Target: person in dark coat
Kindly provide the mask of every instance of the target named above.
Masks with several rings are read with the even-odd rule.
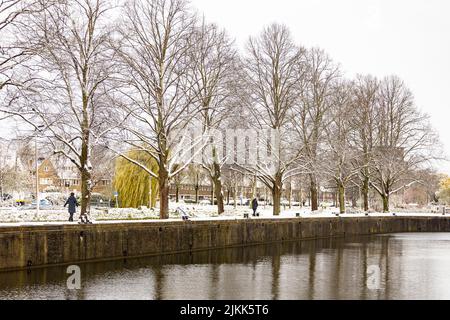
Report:
[[[258,208],[258,202],[256,198],[255,197],[252,201],[253,216],[256,216],[257,206]]]
[[[68,211],[70,215],[69,220],[71,222],[73,222],[73,215],[76,211],[76,207],[79,206],[79,205],[75,197],[74,192],[73,194],[72,192],[64,205],[65,208],[68,204]]]

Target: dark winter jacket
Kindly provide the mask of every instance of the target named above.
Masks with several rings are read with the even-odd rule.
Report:
[[[255,210],[257,209],[258,205],[257,199],[256,198],[252,200],[252,209]]]
[[[65,208],[68,204],[68,210],[71,214],[76,212],[76,207],[79,205],[75,197],[74,196],[70,196],[64,205]]]

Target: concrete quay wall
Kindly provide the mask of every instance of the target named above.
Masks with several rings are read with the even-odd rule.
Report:
[[[35,226],[0,226],[0,271],[55,265],[69,264],[100,260],[105,260],[187,252],[200,250],[253,245],[273,242],[290,241],[349,236],[406,232],[450,232],[450,217],[406,217],[387,217],[303,218],[279,219],[250,219],[195,221],[154,221],[122,223],[98,223],[90,225],[71,225],[67,224]]]

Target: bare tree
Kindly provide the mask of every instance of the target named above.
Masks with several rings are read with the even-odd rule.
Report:
[[[30,141],[26,139],[18,139],[14,138],[9,140],[4,139],[0,139],[0,178],[1,200],[6,192],[10,195],[22,197],[30,193],[34,193],[33,188],[35,181],[33,177],[35,174],[35,156],[34,149],[30,145]]]
[[[389,202],[390,196],[416,183],[420,180],[415,173],[429,165],[431,160],[436,159],[437,155],[436,151],[438,140],[429,123],[428,116],[419,112],[414,103],[413,96],[402,80],[395,76],[384,78],[380,86],[378,120],[376,127],[376,142],[373,153],[373,162],[374,178],[370,181],[371,185],[381,197],[383,201],[383,212],[389,212]]]
[[[427,203],[431,202],[435,203],[439,203],[439,191],[440,185],[439,187],[440,182],[443,178],[443,175],[438,173],[433,169],[427,168],[427,169],[419,171],[416,176],[420,178],[419,183],[426,193],[426,197]]]
[[[358,154],[353,147],[354,122],[353,120],[355,107],[352,93],[352,83],[346,81],[342,81],[336,85],[332,99],[332,106],[326,120],[327,124],[324,127],[326,143],[326,152],[320,166],[323,172],[335,182],[338,195],[340,213],[345,213],[345,202],[346,186],[358,173],[360,169],[356,162]]]
[[[224,31],[220,30],[215,25],[207,24],[204,21],[196,30],[194,34],[194,47],[192,52],[195,63],[194,75],[197,94],[201,109],[203,131],[221,130],[225,119],[233,115],[238,95],[238,76],[240,72],[238,56],[233,44]],[[222,155],[219,148],[223,141],[217,141],[218,137],[212,136],[206,148],[208,149],[204,154],[202,164],[209,174],[213,185],[214,194],[217,200],[218,214],[224,213],[224,200],[222,188],[221,169],[226,160],[226,155]]]
[[[247,56],[244,62],[247,73],[248,85],[251,94],[250,109],[255,120],[255,125],[258,130],[271,129],[277,136],[275,144],[261,134],[257,141],[252,141],[252,144],[259,145],[268,144],[268,162],[265,155],[261,154],[255,166],[246,168],[252,176],[256,175],[260,181],[270,188],[273,198],[273,215],[279,215],[283,182],[296,172],[291,168],[301,156],[301,150],[293,145],[292,131],[290,130],[293,108],[297,102],[298,94],[297,86],[303,54],[303,49],[294,45],[288,28],[282,25],[272,24],[264,29],[259,38],[250,38],[247,47]]]
[[[187,168],[187,178],[189,179],[189,183],[194,187],[195,195],[195,203],[199,203],[199,193],[200,189],[204,183],[206,176],[205,172],[202,166],[198,164],[192,163]]]
[[[23,55],[22,51],[17,52],[13,52],[11,41],[11,39],[8,42],[8,34],[10,39],[12,36],[9,33],[7,29],[14,21],[23,11],[23,8],[20,6],[21,2],[20,0],[2,0],[0,3],[0,39],[2,39],[0,43],[0,91],[8,84],[12,83],[10,71],[15,63],[16,63],[16,59]]]
[[[101,187],[103,182],[112,181],[114,174],[115,159],[116,155],[106,149],[100,144],[96,144],[92,149],[91,155],[92,171],[91,179],[92,183],[92,188]]]
[[[187,174],[187,170],[183,170],[185,171],[181,171],[176,175],[172,178],[172,180],[175,186],[175,200],[177,204],[179,201],[179,191],[180,187],[185,180],[186,180],[188,176]]]
[[[5,198],[6,194],[12,195],[13,192],[17,192],[28,191],[27,188],[30,184],[30,172],[26,170],[26,166],[23,166],[19,157],[18,147],[17,145],[18,141],[8,141],[0,138],[0,203]]]
[[[223,184],[226,186],[228,194],[227,198],[227,202],[229,205],[230,195],[232,192],[233,200],[233,206],[236,210],[238,202],[238,191],[241,186],[244,179],[244,175],[236,168],[235,169],[233,165],[226,165],[223,169],[223,175],[224,179]]]
[[[355,102],[354,115],[353,119],[355,128],[354,140],[354,144],[359,153],[358,164],[360,168],[360,178],[361,182],[359,185],[363,199],[363,208],[366,213],[369,209],[369,194],[371,174],[371,164],[373,156],[373,150],[376,138],[377,113],[379,100],[378,98],[379,88],[379,82],[375,77],[368,75],[357,75],[355,82],[354,89]]]
[[[323,131],[326,116],[332,105],[331,99],[333,92],[333,87],[335,82],[339,77],[339,70],[326,53],[319,49],[314,48],[307,51],[306,71],[300,83],[301,87],[300,94],[301,101],[298,105],[298,109],[296,115],[296,128],[300,134],[304,147],[309,169],[311,207],[312,211],[318,210],[318,165],[321,160],[320,154],[321,150],[321,144],[324,140]]]
[[[27,85],[14,92],[11,101],[15,101],[14,106],[2,109],[5,113],[16,116],[35,129],[51,146],[55,154],[63,155],[76,165],[80,173],[82,198],[81,205],[81,216],[88,212],[93,184],[92,179],[92,166],[91,157],[93,148],[97,146],[102,136],[111,129],[104,120],[115,116],[109,108],[108,97],[110,76],[114,73],[112,61],[114,57],[112,51],[107,46],[109,34],[107,9],[109,8],[107,0],[82,0],[70,2],[62,2],[31,15],[21,26],[21,42],[34,55],[29,68],[33,73],[29,75],[32,80]]]
[[[116,150],[122,157],[139,166],[153,177],[158,179],[160,196],[160,218],[167,219],[169,212],[169,180],[188,165],[196,154],[189,154],[192,149],[186,141],[186,135],[183,131],[198,113],[198,108],[195,81],[192,74],[193,67],[192,54],[196,17],[189,9],[184,0],[157,0],[153,1],[137,0],[129,0],[123,10],[124,22],[118,31],[120,37],[113,44],[123,66],[122,88],[121,93],[126,101],[122,106],[125,114],[130,116],[130,120],[123,128],[120,138],[128,147],[148,153],[159,164],[157,173],[130,156],[124,151]]]
[[[20,26],[23,21],[29,15],[38,13],[53,5],[55,1],[51,0],[44,1],[42,0],[0,0],[0,87],[0,91],[9,85],[18,85],[27,79],[19,76],[15,70],[15,68],[23,63],[30,58],[30,52],[27,47],[21,45],[16,42],[16,33],[20,32]]]

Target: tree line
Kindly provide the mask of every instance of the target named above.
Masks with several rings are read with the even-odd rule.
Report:
[[[361,188],[365,211],[369,209],[369,190],[375,190],[382,200],[384,211],[389,211],[390,196],[422,180],[425,172],[440,155],[439,140],[426,115],[415,104],[413,94],[398,76],[389,76],[379,79],[370,75],[358,75],[352,79],[345,78],[339,64],[320,48],[307,48],[294,42],[288,27],[275,23],[265,27],[259,35],[250,37],[244,50],[239,50],[225,30],[205,20],[184,0],[130,0],[113,2],[104,0],[22,1],[4,0],[0,2],[0,72],[1,118],[17,118],[44,141],[54,154],[68,158],[78,169],[81,177],[82,213],[89,211],[92,183],[99,157],[105,150],[142,169],[158,182],[160,218],[169,218],[169,184],[206,148],[210,157],[203,157],[200,164],[208,173],[213,183],[219,214],[224,212],[222,173],[226,160],[211,132],[234,128],[269,129],[277,133],[276,148],[262,136],[249,142],[246,153],[256,145],[265,144],[273,153],[269,159],[259,154],[255,165],[236,164],[232,169],[253,176],[272,191],[274,215],[279,215],[283,187],[287,180],[300,175],[308,177],[312,211],[318,210],[319,180],[324,178],[333,182],[337,190],[341,213],[345,211],[345,193],[349,185]],[[196,123],[204,139],[186,141],[183,130]]]

